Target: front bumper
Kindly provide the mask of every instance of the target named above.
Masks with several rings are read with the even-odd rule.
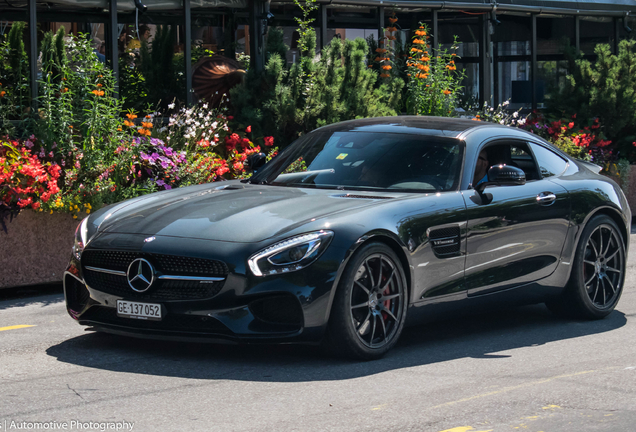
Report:
[[[258,278],[245,270],[245,257],[249,256],[244,245],[196,240],[187,240],[187,251],[180,244],[184,239],[162,238],[153,245],[143,243],[143,236],[120,237],[111,234],[92,241],[90,246],[94,251],[106,247],[110,250],[124,250],[141,254],[156,253],[197,258],[223,259],[228,265],[229,273],[220,291],[210,298],[157,300],[144,298],[130,289],[130,294],[105,292],[90,285],[85,277],[86,268],[73,256],[64,277],[64,290],[68,314],[82,325],[90,326],[97,330],[123,335],[153,339],[240,343],[318,343],[325,331],[333,291],[339,276],[338,272],[346,251],[333,245],[311,266],[296,272]],[[161,304],[163,318],[159,322],[118,316],[116,308],[117,299]]]

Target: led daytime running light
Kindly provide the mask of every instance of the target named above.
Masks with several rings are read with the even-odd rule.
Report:
[[[264,276],[264,275],[258,265],[258,263],[261,259],[268,258],[284,251],[290,248],[310,243],[310,246],[302,259],[296,262],[300,262],[320,247],[322,237],[334,235],[332,231],[321,231],[302,235],[285,240],[275,244],[252,256],[248,261],[248,265],[255,276]]]

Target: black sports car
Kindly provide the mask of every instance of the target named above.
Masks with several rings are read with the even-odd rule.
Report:
[[[101,209],[80,223],[64,284],[68,313],[81,324],[109,333],[150,338],[198,341],[322,343],[337,353],[364,359],[379,358],[397,342],[405,323],[463,307],[478,308],[497,302],[506,305],[546,302],[553,311],[594,319],[606,316],[615,308],[623,289],[631,213],[622,190],[590,163],[574,160],[536,136],[517,129],[477,121],[406,116],[349,121],[317,129],[296,141],[267,164],[259,168],[250,179],[207,184],[156,193]]]

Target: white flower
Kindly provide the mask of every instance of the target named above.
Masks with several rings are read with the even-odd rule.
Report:
[[[514,118],[517,118],[519,114],[518,112],[514,112],[513,115]]]
[[[522,118],[523,119],[519,119],[518,122],[519,125],[524,125],[526,123],[526,119]]]
[[[508,100],[504,102],[503,103],[504,108],[505,106],[509,105],[509,101]]]
[[[202,108],[205,109],[209,108],[208,107],[208,104],[206,103],[204,104],[203,104]]]
[[[503,121],[502,119],[499,123],[502,125],[506,124],[505,123],[504,119]]]
[[[168,108],[172,110],[173,109],[175,108],[175,103],[172,103],[168,105]]]

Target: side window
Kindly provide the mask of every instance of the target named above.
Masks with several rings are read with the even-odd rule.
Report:
[[[568,162],[553,152],[537,144],[530,143],[531,148],[536,158],[540,172],[543,178],[560,175],[566,170]]]

